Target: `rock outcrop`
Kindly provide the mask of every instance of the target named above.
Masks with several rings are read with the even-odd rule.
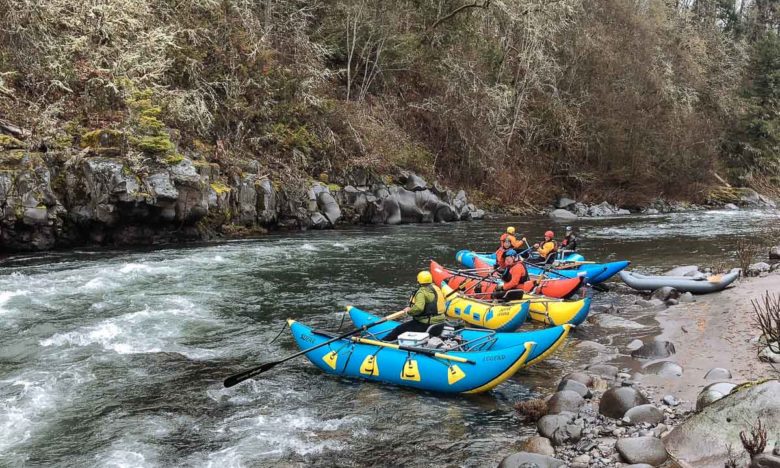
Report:
[[[761,383],[749,384],[735,389],[725,396],[709,405],[677,427],[664,439],[664,444],[670,456],[677,462],[686,466],[709,467],[722,467],[728,458],[728,446],[741,447],[739,431],[749,431],[759,417],[770,438],[780,433],[780,383],[777,379]],[[747,464],[747,456],[743,451],[740,463]]]
[[[150,244],[208,239],[221,235],[244,235],[261,233],[268,229],[325,229],[341,223],[392,224],[430,222],[446,222],[481,218],[485,213],[469,202],[464,191],[454,192],[428,183],[416,174],[403,174],[392,181],[365,174],[346,174],[341,181],[354,183],[343,187],[323,182],[284,183],[260,172],[260,168],[250,163],[237,167],[226,167],[179,155],[165,160],[147,160],[139,163],[106,151],[96,153],[88,151],[69,155],[32,152],[20,149],[0,150],[0,247],[6,250],[30,251],[83,244],[110,244],[117,245]]]

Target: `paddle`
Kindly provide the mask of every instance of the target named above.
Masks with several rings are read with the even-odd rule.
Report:
[[[570,278],[548,267],[543,266],[545,265],[529,264],[542,270],[547,273],[553,274],[563,278]],[[595,284],[585,283],[587,285],[600,292],[605,292],[609,291],[609,289],[599,284]],[[527,264],[527,262],[520,260]]]
[[[224,383],[224,387],[229,388],[243,381],[267,371],[278,365],[317,349],[337,341],[344,339],[375,326],[401,317],[406,313],[403,311],[399,311],[387,316],[379,321],[369,324],[336,337],[308,349],[299,352],[280,360],[268,362],[256,367],[231,376],[225,379]]]

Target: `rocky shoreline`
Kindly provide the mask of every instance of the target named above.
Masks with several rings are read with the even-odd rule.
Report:
[[[566,196],[560,198],[546,212],[552,219],[563,222],[576,220],[585,217],[603,217],[624,216],[636,213],[651,215],[687,211],[694,211],[710,209],[720,209],[737,210],[744,208],[773,209],[777,208],[777,202],[768,196],[762,195],[750,188],[737,188],[725,187],[713,193],[705,205],[685,202],[657,199],[645,206],[622,207],[611,204],[606,201],[596,204],[588,204],[580,202]]]
[[[517,452],[506,456],[499,466],[506,468],[524,467],[699,466],[722,467],[732,458],[736,466],[767,467],[780,466],[780,384],[777,380],[778,373],[768,359],[758,357],[761,345],[751,319],[752,311],[749,298],[756,298],[766,290],[779,291],[780,270],[776,269],[757,278],[740,280],[737,286],[719,293],[679,301],[680,297],[637,298],[629,308],[643,308],[662,325],[661,335],[632,340],[618,346],[574,339],[577,352],[597,351],[589,364],[562,377],[556,391],[542,400],[522,401],[516,407],[519,418],[536,425],[537,435],[524,438],[517,445]],[[621,307],[597,307],[584,327],[607,325],[635,329],[645,325],[621,316]],[[760,417],[768,439],[764,454],[751,457],[743,448],[739,436],[740,431],[750,432]],[[723,414],[738,414],[739,418],[724,418]]]
[[[224,168],[218,164],[180,155],[164,163],[149,160],[135,165],[129,158],[106,156],[108,147],[96,156],[90,149],[74,155],[32,152],[7,146],[0,151],[0,248],[9,251],[30,251],[84,245],[149,245],[261,234],[271,229],[326,229],[338,224],[393,224],[427,222],[447,222],[482,218],[485,213],[470,203],[464,191],[452,191],[435,183],[429,184],[416,174],[403,172],[395,176],[381,176],[357,169],[340,176],[320,175],[319,180],[308,179],[285,183],[261,172],[259,165],[250,162]],[[99,146],[111,145],[110,138],[97,137]]]

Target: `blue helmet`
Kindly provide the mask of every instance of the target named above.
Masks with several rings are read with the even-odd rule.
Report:
[[[517,252],[513,249],[512,249],[505,251],[505,257],[509,257],[509,256],[513,257],[517,256]]]

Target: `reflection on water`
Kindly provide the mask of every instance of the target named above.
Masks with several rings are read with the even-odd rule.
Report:
[[[498,461],[523,431],[511,410],[513,403],[557,383],[557,376],[585,360],[584,354],[571,346],[483,396],[447,397],[324,376],[303,359],[279,367],[262,378],[228,390],[221,387],[223,377],[267,359],[282,357],[295,349],[287,335],[270,344],[288,316],[335,330],[348,303],[383,314],[402,308],[413,289],[414,274],[432,258],[453,265],[455,252],[464,247],[492,251],[498,233],[510,222],[534,240],[553,223],[545,219],[515,219],[453,224],[343,229],[189,247],[141,251],[89,250],[11,257],[0,270],[0,465],[139,466],[174,465],[240,466],[283,463],[328,465],[403,464],[414,467],[434,464],[483,465]],[[711,264],[730,257],[735,237],[758,235],[779,220],[776,212],[714,212],[590,220],[578,224],[585,257],[602,260],[629,258],[636,268],[654,272],[677,264]],[[610,339],[598,327],[584,326],[574,334],[581,339]],[[597,303],[632,300],[610,293],[597,295]]]

